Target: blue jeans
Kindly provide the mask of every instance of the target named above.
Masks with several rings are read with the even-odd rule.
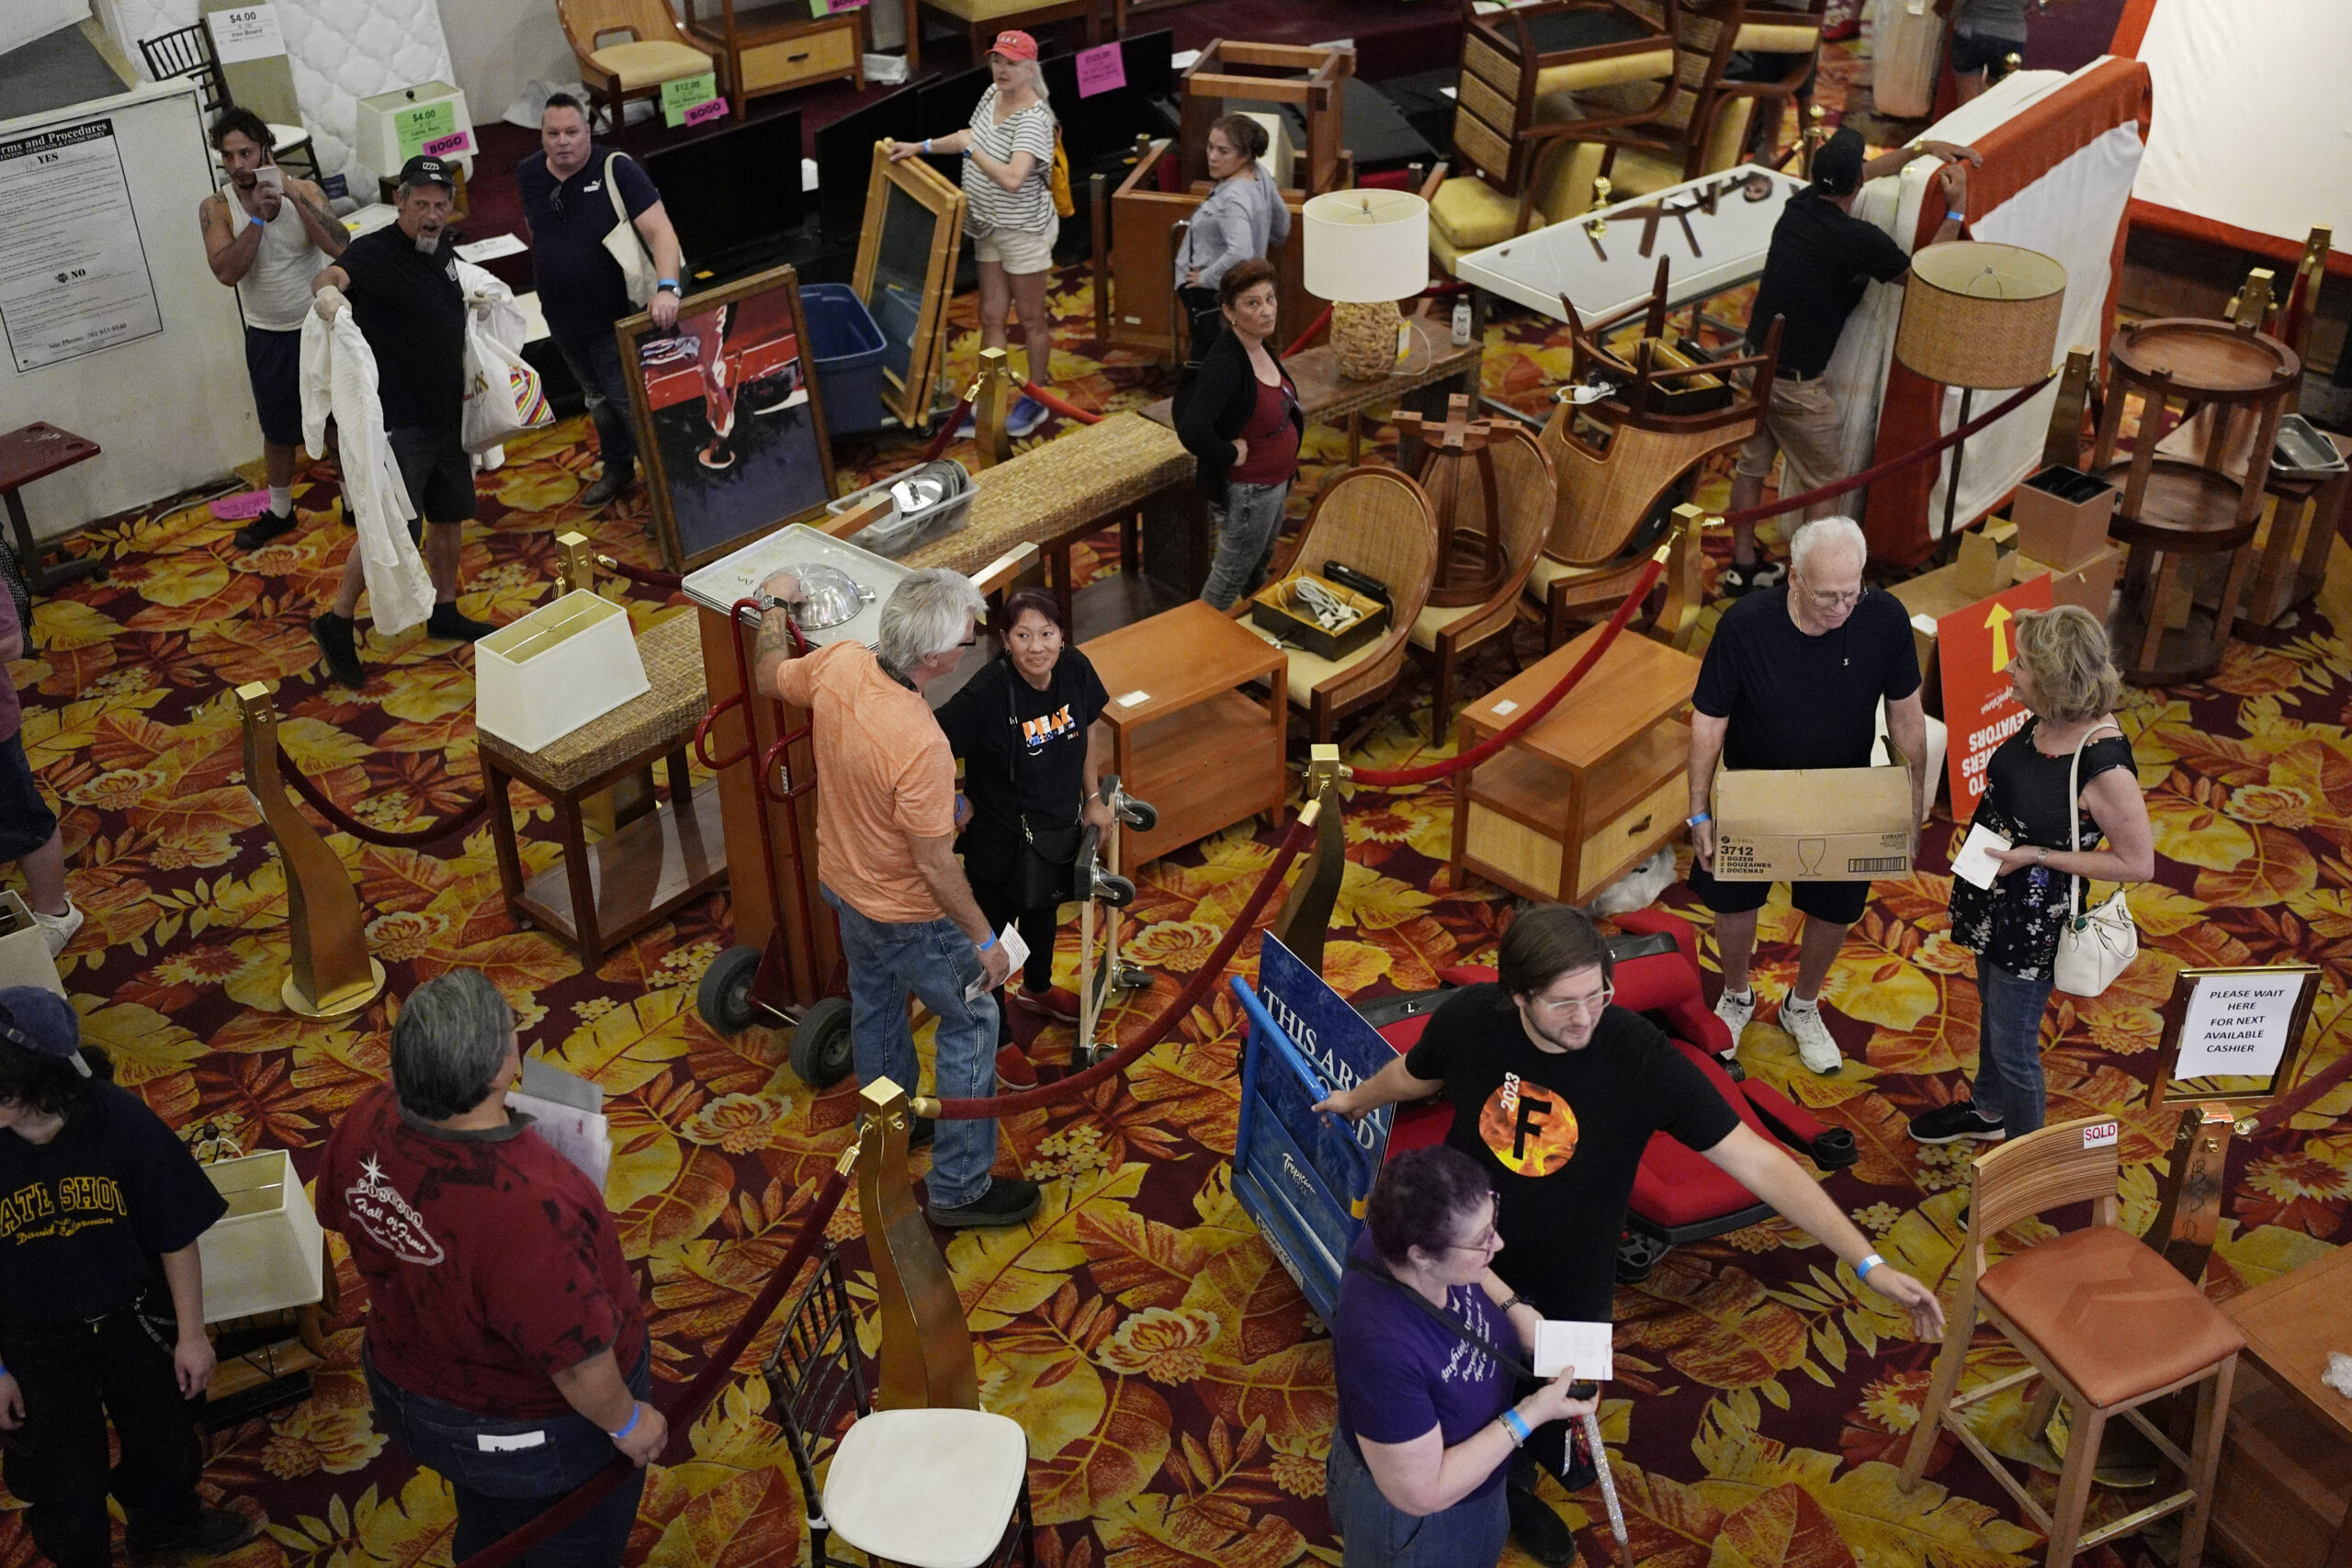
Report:
[[[554,334],[558,350],[582,393],[596,434],[601,459],[606,464],[634,464],[636,454],[629,394],[616,340],[609,329],[579,336]]]
[[[1981,1017],[1979,1063],[1972,1090],[1979,1116],[2002,1121],[2007,1136],[2015,1137],[2041,1129],[2045,1121],[2045,1089],[2040,1046],[2041,1021],[2054,984],[2052,978],[2025,979],[1980,956],[1977,962]]]
[[[863,1085],[888,1077],[913,1095],[920,1086],[920,1070],[908,1014],[907,996],[915,995],[938,1021],[935,1037],[934,1093],[942,1099],[984,1097],[995,1092],[998,1004],[986,990],[968,1001],[964,992],[984,971],[971,941],[948,919],[897,924],[869,919],[827,886],[820,893],[838,914],[852,1007],[851,1035],[855,1069]],[[997,1146],[995,1121],[942,1120],[935,1130],[928,1192],[933,1205],[955,1208],[976,1201],[987,1191]]]
[[[1438,1513],[1425,1516],[1409,1515],[1388,1501],[1358,1457],[1349,1435],[1334,1431],[1327,1462],[1327,1503],[1330,1518],[1342,1544],[1342,1568],[1495,1568],[1505,1548],[1510,1529],[1506,1488],[1499,1483]]]
[[[442,1475],[453,1486],[458,1517],[452,1553],[460,1562],[526,1525],[609,1463],[618,1452],[609,1436],[594,1423],[573,1413],[529,1419],[497,1419],[400,1388],[376,1370],[363,1345],[363,1366],[378,1427],[417,1463]],[[577,1520],[519,1560],[529,1568],[620,1568],[645,1485],[647,1472],[639,1468]],[[648,1396],[651,1359],[649,1343],[627,1385],[640,1401]],[[529,1447],[483,1450],[482,1438],[526,1437],[536,1433],[545,1439]]]
[[[1227,484],[1225,502],[1211,505],[1218,542],[1202,596],[1215,610],[1227,611],[1240,597],[1254,591],[1264,581],[1264,570],[1284,515],[1289,482],[1277,485]]]

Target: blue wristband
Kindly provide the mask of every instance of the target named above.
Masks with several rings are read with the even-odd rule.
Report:
[[[1532,1435],[1532,1429],[1522,1416],[1513,1407],[1507,1407],[1498,1418],[1505,1427],[1515,1445],[1523,1445]]]
[[[977,944],[977,951],[983,953],[990,950],[997,943],[997,934],[991,930],[986,940]]]
[[[1858,1281],[1866,1280],[1869,1273],[1875,1268],[1883,1265],[1885,1259],[1880,1255],[1873,1252],[1854,1266]]]
[[[627,1437],[639,1423],[644,1407],[641,1403],[633,1404],[632,1413],[628,1421],[620,1428],[608,1434],[613,1440],[617,1441]]]
[[[1952,221],[1965,224],[1967,220],[1966,213],[1959,211],[1948,209],[1947,220]]]
[[[266,227],[267,220],[257,215],[249,214],[249,221],[253,226]]]

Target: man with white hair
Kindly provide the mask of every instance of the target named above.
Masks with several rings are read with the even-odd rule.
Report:
[[[1807,522],[1792,535],[1789,581],[1737,600],[1725,610],[1706,652],[1695,691],[1688,772],[1694,857],[1690,886],[1713,915],[1724,989],[1715,1008],[1736,1043],[1757,1004],[1748,972],[1758,917],[1772,885],[1715,879],[1711,792],[1718,760],[1730,769],[1846,768],[1870,763],[1880,701],[1887,705],[1889,735],[1909,766],[1915,825],[1925,812],[1927,737],[1919,671],[1907,615],[1892,594],[1872,592],[1861,581],[1868,549],[1862,529],[1849,516]],[[1821,987],[1850,927],[1867,906],[1871,883],[1793,882],[1791,900],[1804,919],[1797,973],[1779,1010],[1780,1025],[1796,1040],[1803,1061],[1816,1074],[1837,1073],[1843,1059],[1817,1005]]]
[[[755,685],[811,712],[818,792],[818,861],[820,892],[837,914],[849,979],[854,1060],[863,1083],[888,1077],[912,1093],[919,1086],[919,1068],[909,1021],[910,992],[936,1017],[934,1091],[942,1098],[982,1097],[994,1091],[999,1020],[992,993],[1011,972],[1008,956],[976,900],[955,854],[956,790],[953,752],[922,694],[928,684],[956,669],[987,604],[970,580],[949,569],[910,573],[885,604],[876,647],[841,640],[799,659],[789,657],[789,606],[803,595],[796,574],[779,571],[762,585],[763,618],[756,652]],[[936,1130],[926,1205],[933,1223],[950,1228],[1019,1224],[1038,1209],[1039,1188],[1026,1179],[991,1178],[997,1138],[994,1120],[956,1120]]]

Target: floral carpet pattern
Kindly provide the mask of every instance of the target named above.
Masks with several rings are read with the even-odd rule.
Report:
[[[284,750],[349,811],[390,830],[453,816],[477,792],[470,654],[413,633],[362,647],[372,679],[356,694],[322,682],[305,624],[348,548],[329,464],[298,485],[301,531],[244,557],[201,504],[105,523],[82,536],[107,571],[38,606],[28,657],[15,666],[32,763],[64,810],[72,889],[90,920],[62,963],[75,1004],[130,1085],[187,1136],[289,1149],[306,1177],[336,1115],[385,1073],[391,1001],[431,975],[477,967],[514,1003],[526,1045],[605,1086],[617,1147],[608,1197],[650,1306],[659,1384],[679,1387],[759,1289],[851,1132],[853,1087],[809,1091],[763,1032],[722,1039],[695,1016],[695,983],[730,935],[725,897],[706,898],[586,971],[563,947],[506,918],[486,829],[433,853],[333,840],[362,894],[390,996],[349,1020],[311,1023],[282,1009],[287,890],[243,783],[234,685],[278,681]],[[978,1344],[984,1402],[1024,1425],[1044,1568],[1286,1568],[1339,1559],[1320,1494],[1335,1409],[1325,1333],[1233,1199],[1237,1018],[1223,992],[1122,1079],[1002,1124],[1003,1164],[1046,1182],[1046,1207],[1027,1226],[944,1243]],[[1620,1374],[1604,1412],[1641,1562],[1662,1568],[2008,1568],[2038,1559],[2038,1536],[1966,1454],[1945,1451],[1918,1492],[1899,1493],[1893,1467],[1925,1390],[1932,1351],[1790,1226],[1773,1223],[1678,1251],[1618,1300]],[[2310,959],[2326,971],[2315,1066],[2346,1048],[2339,1026],[2352,965],[2352,646],[2311,611],[2242,642],[2206,685],[2133,696],[2126,715],[2156,826],[2160,880],[2132,893],[2147,951],[2106,997],[2053,1008],[2047,1055],[2052,1119],[2098,1111],[2122,1119],[2130,1222],[2146,1224],[2172,1113],[2146,1108],[2159,1008],[2179,966]],[[1883,883],[1830,978],[1827,1016],[1851,1060],[1836,1079],[1808,1074],[1767,1010],[1742,1046],[1747,1067],[1856,1134],[1862,1158],[1829,1188],[1896,1265],[1950,1288],[1967,1154],[1911,1145],[1904,1119],[1960,1091],[1975,1050],[1970,956],[1949,939],[1945,876]],[[343,1304],[311,1400],[217,1437],[206,1490],[268,1526],[234,1568],[404,1568],[449,1561],[451,1495],[375,1430],[356,1366],[365,1294],[345,1261]],[[1512,900],[1448,872],[1449,798],[1442,789],[1351,799],[1349,866],[1326,968],[1340,990],[1367,997],[1434,986],[1439,967],[1489,953]],[[653,1477],[630,1558],[667,1568],[793,1564],[806,1551],[805,1507],[760,1378],[747,1370],[691,1431],[691,1459]],[[575,502],[594,454],[576,419],[528,441],[481,483],[481,521],[466,541],[467,613],[506,621],[545,597],[560,530],[586,526],[607,552],[650,564],[641,494],[591,520]],[[2351,1089],[2238,1153],[2208,1290],[2226,1296],[2341,1243],[2352,1189]],[[1131,1036],[1193,975],[1273,852],[1259,819],[1148,868],[1132,955],[1152,976],[1119,1021]],[[1160,373],[1087,344],[1084,287],[1064,274],[1062,392],[1093,407],[1136,405],[1165,390]],[[1566,348],[1523,319],[1491,330],[1488,389],[1527,394],[1565,373]],[[1778,904],[1766,914],[1760,982],[1776,999],[1795,965],[1794,919]],[[1357,754],[1374,765],[1430,757],[1416,719],[1384,724]],[[2048,1462],[2010,1398],[1981,1414],[1995,1448]],[[873,1292],[853,1202],[831,1225],[859,1303]],[[901,440],[843,445],[860,481],[913,460]],[[1610,1554],[1597,1498],[1557,1499],[1596,1561]],[[519,796],[531,869],[556,855],[547,807]],[[34,1560],[14,1501],[0,1502],[0,1568]],[[1338,460],[1339,433],[1315,431],[1303,494]],[[1067,1033],[1049,1027],[1031,1047],[1041,1066],[1067,1059]],[[1972,1376],[2019,1364],[1985,1337]],[[684,612],[630,590],[633,619]],[[2087,1559],[2113,1565],[2146,1556],[2130,1542]],[[1951,825],[1937,823],[1923,859],[1939,865]]]

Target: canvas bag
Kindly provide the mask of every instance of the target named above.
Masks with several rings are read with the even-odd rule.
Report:
[[[2138,933],[2122,888],[2119,886],[2108,899],[2086,913],[2081,908],[2082,887],[2086,879],[2070,875],[2069,917],[2060,934],[2052,972],[2056,988],[2069,995],[2087,998],[2099,996],[2131,964],[2138,953]],[[2099,729],[2118,727],[2103,724],[2084,734],[2070,762],[2068,801],[2072,832],[2071,850],[2080,852],[2079,761],[2083,749]]]
[[[483,329],[478,319],[469,319],[467,336],[466,365],[467,378],[461,441],[468,453],[487,454],[527,429],[552,422],[552,412],[542,389],[538,373],[517,354]]]
[[[628,297],[632,305],[642,309],[651,300],[659,280],[655,263],[641,236],[631,220],[614,177],[615,164],[625,154],[615,152],[608,155],[604,167],[604,184],[616,215],[616,223],[603,237],[602,245],[620,267]]]

